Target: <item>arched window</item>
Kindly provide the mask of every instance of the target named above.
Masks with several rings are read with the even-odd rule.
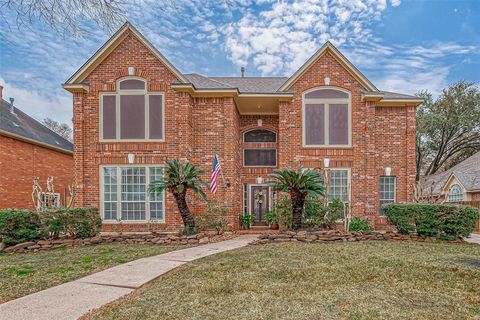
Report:
[[[314,88],[303,93],[303,145],[309,147],[336,146],[351,146],[351,97],[350,93],[342,89],[329,88]]]
[[[164,137],[164,94],[160,92],[147,92],[147,85],[144,79],[136,77],[129,77],[118,80],[117,85],[117,91],[114,93],[101,93],[100,100],[100,114],[101,140],[106,141],[114,140],[131,141],[158,140],[162,141]]]
[[[457,184],[455,184],[451,186],[448,194],[448,202],[454,202],[463,201],[464,195],[463,189]]]
[[[277,148],[276,150],[277,135],[275,132],[264,129],[254,129],[244,133],[243,138],[244,143],[249,144],[243,149],[244,161],[244,166],[249,167],[275,167],[277,164]]]
[[[255,130],[248,131],[244,133],[244,142],[276,142],[276,133],[272,131],[263,129],[253,129]]]

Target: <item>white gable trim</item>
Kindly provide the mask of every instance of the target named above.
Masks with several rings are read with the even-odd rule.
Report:
[[[443,192],[445,192],[448,194],[449,191],[452,184],[451,182],[455,179],[455,184],[456,184],[460,185],[464,192],[464,193],[468,191],[467,190],[461,182],[455,175],[453,172],[446,181],[442,188]]]
[[[126,38],[129,32],[132,34],[156,56],[178,79],[184,83],[188,83],[188,81],[179,70],[176,69],[148,40],[132,25],[127,21],[97,52],[66,81],[63,87],[68,87],[69,85],[81,83],[117,46]]]
[[[346,69],[350,73],[367,89],[370,91],[379,91],[357,68],[337,49],[330,42],[326,42],[313,56],[309,58],[305,64],[298,70],[280,87],[279,91],[285,91],[289,89],[318,59],[320,57],[328,50]]]

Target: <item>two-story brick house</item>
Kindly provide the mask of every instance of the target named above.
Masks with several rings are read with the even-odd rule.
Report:
[[[207,171],[204,180],[208,182],[214,154],[218,153],[223,173],[215,198],[229,207],[231,225],[238,228],[238,215],[243,212],[253,213],[260,224],[272,204],[273,192],[268,186],[268,175],[274,168],[295,167],[300,164],[310,168],[323,168],[327,161],[331,178],[331,195],[351,202],[353,216],[367,217],[377,225],[385,223],[380,211],[380,203],[410,201],[415,181],[415,108],[422,101],[416,97],[379,90],[330,43],[326,43],[292,77],[208,77],[197,74],[182,74],[128,22],[115,34],[64,84],[65,89],[73,93],[74,125],[74,167],[77,202],[79,206],[100,206],[105,230],[110,230],[121,220],[122,228],[132,231],[145,231],[147,226],[165,230],[176,230],[182,227],[182,221],[172,196],[168,194],[148,195],[146,189],[149,182],[160,178],[166,159],[177,158],[197,164]],[[191,198],[195,214],[201,214],[204,205],[200,199]]]

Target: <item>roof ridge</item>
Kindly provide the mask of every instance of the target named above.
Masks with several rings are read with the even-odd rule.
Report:
[[[229,88],[236,88],[228,84],[222,82],[203,75],[195,72],[194,72],[189,75],[196,75],[214,82],[227,86]],[[186,74],[184,75],[188,75],[190,74]]]

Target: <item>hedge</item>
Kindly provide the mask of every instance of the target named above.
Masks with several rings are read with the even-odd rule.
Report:
[[[397,229],[401,234],[407,234],[415,232],[422,237],[436,237],[446,240],[456,239],[469,236],[474,230],[476,223],[479,218],[479,213],[478,209],[466,206],[445,205],[435,204],[390,204],[385,206],[385,214],[389,220]]]
[[[95,236],[100,231],[101,225],[101,219],[97,208],[76,208],[72,209],[62,208],[57,210],[38,213],[38,212],[27,210],[0,210],[0,242],[4,242],[7,245],[12,245],[24,242],[41,239],[76,238],[86,238]]]

